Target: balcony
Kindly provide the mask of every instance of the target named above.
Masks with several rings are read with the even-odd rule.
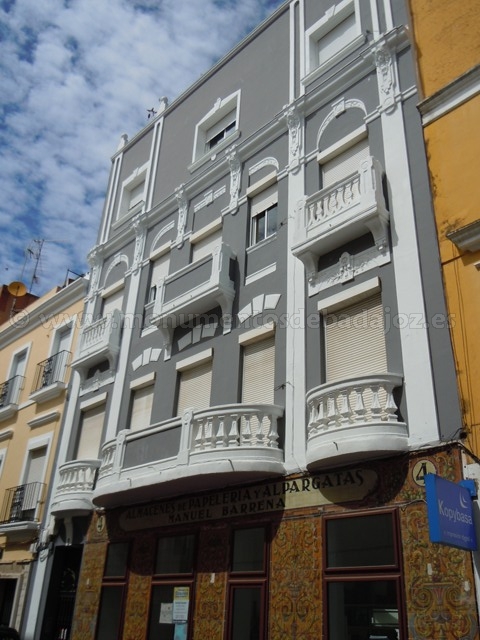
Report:
[[[380,163],[374,158],[370,156],[361,163],[359,171],[300,201],[297,216],[297,224],[292,251],[305,265],[309,282],[315,282],[318,270],[318,261],[321,256],[367,233],[371,233],[379,251],[384,251],[388,245],[388,232],[389,214],[386,207],[382,189],[382,169]]]
[[[89,368],[102,361],[108,360],[110,369],[114,370],[116,366],[116,362],[120,347],[122,324],[122,313],[117,308],[110,313],[96,321],[84,325],[81,330],[77,350],[71,366],[79,371],[84,379]]]
[[[93,510],[92,497],[98,470],[100,466],[100,460],[94,459],[92,460],[78,460],[70,461],[60,466],[58,473],[59,474],[57,487],[52,502],[51,513],[56,516],[65,517],[87,515]]]
[[[25,377],[17,375],[0,384],[0,421],[7,419],[14,415],[18,408],[18,401],[20,392],[24,385]]]
[[[2,509],[0,516],[0,535],[4,535],[11,539],[18,541],[27,540],[39,530],[39,510],[42,503],[45,489],[45,484],[38,482],[35,482],[21,485],[7,489],[5,493]]]
[[[398,418],[397,412],[398,408],[393,397],[393,390],[402,386],[402,377],[394,374],[381,374],[340,381],[322,385],[310,391],[306,398],[309,417],[307,428],[307,464],[309,468],[321,468],[339,464],[357,463],[366,459],[381,457],[408,450],[408,426]]]
[[[283,408],[275,405],[252,405],[234,404],[214,407],[196,412],[188,410],[181,417],[152,426],[145,430],[132,432],[126,430],[119,433],[116,439],[105,444],[102,450],[102,460],[92,501],[96,506],[109,507],[167,497],[191,491],[193,485],[197,491],[223,487],[227,484],[255,481],[284,474],[283,451],[279,444],[278,424],[283,415]]]
[[[66,387],[66,377],[68,362],[71,354],[67,351],[61,351],[38,364],[33,387],[30,398],[38,403],[42,403],[59,396]]]
[[[235,257],[229,246],[222,243],[212,254],[204,257],[188,265],[182,269],[166,277],[160,284],[153,310],[150,317],[150,323],[156,325],[162,333],[164,348],[165,359],[170,358],[173,332],[176,326],[190,322],[193,318],[220,305],[222,311],[223,327],[223,333],[227,334],[231,330],[232,310],[232,305],[235,294],[234,283],[231,276],[231,263]]]

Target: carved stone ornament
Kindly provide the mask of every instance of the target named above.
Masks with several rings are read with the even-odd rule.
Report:
[[[176,236],[175,244],[179,249],[183,246],[185,230],[186,226],[188,210],[188,202],[187,198],[184,184],[182,184],[175,189],[175,196],[177,201],[178,209],[177,238]]]
[[[294,105],[290,106],[286,105],[284,108],[284,117],[286,118],[289,131],[290,154],[289,168],[293,173],[297,172],[300,166],[301,138],[301,123],[297,108]]]
[[[392,55],[387,46],[383,44],[378,47],[374,53],[374,57],[377,70],[377,76],[379,84],[381,108],[387,113],[394,111],[396,107],[395,94],[395,82],[393,66]]]
[[[135,241],[134,256],[131,271],[133,273],[137,273],[140,268],[144,251],[147,227],[145,217],[146,216],[140,214],[135,216],[132,222],[132,226],[135,233]]]
[[[89,293],[89,297],[91,297],[97,293],[100,274],[100,271],[103,253],[103,248],[100,246],[95,246],[89,253],[87,257],[88,264],[91,268],[90,282]]]
[[[238,209],[238,202],[240,187],[241,169],[241,165],[237,150],[234,145],[226,150],[226,155],[230,171],[230,198],[229,209],[230,213],[235,214]]]

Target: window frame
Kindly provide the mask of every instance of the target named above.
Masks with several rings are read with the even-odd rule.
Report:
[[[249,248],[250,250],[275,238],[278,232],[279,225],[278,216],[278,184],[275,176],[269,180],[261,183],[258,187],[254,185],[247,190],[247,195],[249,199],[249,208],[250,212],[249,219],[250,229]],[[274,212],[274,229],[270,234],[268,231],[268,225],[269,212]],[[259,220],[264,220],[264,232],[262,238],[257,238]]]
[[[405,606],[402,558],[401,530],[398,509],[394,508],[372,510],[344,513],[326,514],[322,519],[322,559],[323,571],[322,575],[323,609],[325,613],[323,623],[323,631],[324,637],[328,637],[330,620],[329,595],[329,585],[343,583],[386,582],[392,582],[395,586],[398,610],[398,625],[401,640],[407,639],[405,619]],[[374,517],[380,515],[390,515],[392,524],[393,563],[389,564],[332,567],[328,567],[328,522],[366,517]]]
[[[146,205],[147,185],[147,178],[149,164],[148,162],[137,168],[122,181],[120,196],[116,217],[116,223],[123,223],[124,221],[145,209]],[[142,197],[131,206],[132,195],[135,191],[143,183],[144,185]]]
[[[118,637],[122,636],[125,619],[125,614],[127,591],[129,580],[131,555],[132,551],[132,546],[130,540],[125,541],[110,542],[107,548],[101,586],[100,597],[98,608],[98,613],[95,631],[95,640],[100,640],[99,634],[102,617],[102,604],[105,592],[110,589],[121,589],[121,605],[119,611],[119,616]],[[106,575],[106,571],[108,566],[108,558],[109,550],[114,545],[128,545],[126,561],[124,574],[118,576],[110,575]]]

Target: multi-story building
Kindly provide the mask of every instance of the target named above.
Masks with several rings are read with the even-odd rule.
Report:
[[[457,637],[479,638],[471,556],[466,550],[430,543],[423,476],[430,471],[455,482],[462,478],[461,418],[433,218],[406,5],[388,0],[290,0],[174,102],[163,100],[157,116],[130,140],[124,135],[114,156],[97,244],[89,255],[91,274],[83,328],[72,365],[75,371],[59,455],[59,469],[48,508],[60,533],[52,538],[53,550],[32,588],[25,638],[213,638],[422,638]],[[81,562],[73,625],[54,608],[66,574]]]
[[[0,589],[0,624],[19,628],[25,606],[28,583],[38,564],[44,562],[48,549],[51,531],[44,505],[50,486],[50,478],[55,467],[56,452],[69,377],[71,353],[75,345],[86,288],[84,278],[79,279],[65,286],[56,288],[26,306],[21,302],[10,299],[7,306],[14,311],[23,310],[13,314],[0,325]]]

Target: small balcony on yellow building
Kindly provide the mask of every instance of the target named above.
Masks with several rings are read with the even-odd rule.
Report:
[[[10,540],[21,542],[29,539],[38,532],[40,525],[40,511],[43,504],[45,489],[45,484],[38,482],[31,482],[6,489],[0,514],[0,535],[4,535]]]
[[[67,385],[67,375],[69,360],[71,355],[70,352],[63,350],[51,356],[42,362],[38,363],[33,386],[30,395],[30,399],[38,403],[46,402],[60,395]]]
[[[69,517],[87,515],[93,510],[92,497],[97,477],[98,470],[100,466],[100,460],[96,459],[90,460],[75,460],[67,462],[61,465],[58,470],[58,481],[52,502],[51,511],[52,515],[59,517]]]
[[[372,234],[377,248],[382,252],[388,245],[388,232],[389,214],[386,207],[382,186],[382,167],[374,157],[369,156],[361,162],[358,171],[299,201],[296,216],[297,220],[294,243],[292,249],[293,254],[304,263],[309,281],[315,280],[318,270],[318,262],[320,257],[337,248],[368,233]]]
[[[235,290],[232,272],[232,266],[235,256],[230,247],[223,242],[210,254],[165,277],[160,284],[158,293],[149,318],[150,324],[156,325],[161,332],[163,338],[165,359],[170,358],[173,332],[177,326],[190,322],[199,315],[219,306],[222,312],[223,332],[228,333],[231,329],[231,314]]]
[[[104,444],[102,451],[102,459],[92,500],[96,506],[107,507],[156,499],[191,491],[193,485],[196,491],[220,488],[228,484],[253,481],[282,475],[284,471],[284,457],[281,439],[283,408],[276,405],[262,405],[233,404],[213,407],[199,411],[188,410],[180,417],[137,431],[123,430],[112,440]]]
[[[307,393],[306,400],[308,414],[307,433],[307,464],[310,469],[323,468],[343,464],[357,463],[367,459],[382,457],[408,450],[408,425],[398,417],[398,407],[394,397],[394,390],[402,388],[403,380],[401,376],[389,373],[384,374],[363,376],[352,379],[333,382],[316,387]]]
[[[0,384],[0,421],[5,420],[13,416],[18,409],[18,403],[20,392],[24,386],[25,379],[23,376],[17,375]]]

